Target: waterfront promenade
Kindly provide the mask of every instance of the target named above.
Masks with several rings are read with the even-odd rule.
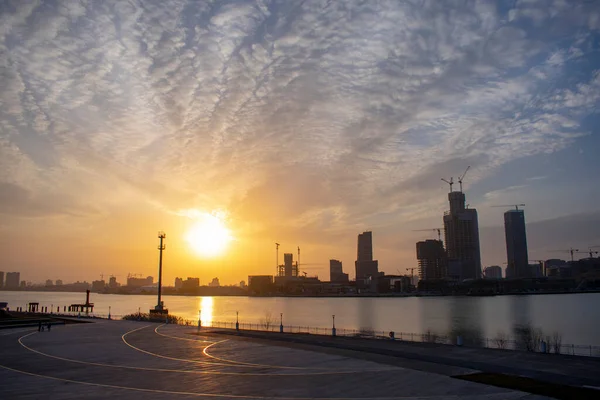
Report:
[[[198,398],[300,399],[311,398],[448,399],[512,399],[539,400],[545,397],[515,390],[457,379],[484,370],[491,365],[502,365],[504,369],[530,366],[542,368],[540,374],[550,373],[576,383],[595,383],[600,363],[593,359],[476,349],[464,349],[440,345],[436,349],[430,346],[386,341],[248,332],[239,335],[234,331],[208,329],[197,335],[194,327],[125,321],[104,321],[53,327],[50,332],[38,332],[25,329],[0,331],[0,366],[1,398],[8,399],[51,397],[47,398],[125,398],[129,399]],[[508,354],[522,354],[525,360],[517,366],[519,358]]]

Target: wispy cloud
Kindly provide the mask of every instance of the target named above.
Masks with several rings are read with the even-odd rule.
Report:
[[[513,185],[515,186],[510,186],[505,188],[492,191],[485,193],[484,197],[485,197],[486,200],[494,200],[512,192],[514,192],[524,188],[528,187],[528,185]]]
[[[58,191],[69,196],[53,199],[58,213],[72,203],[92,200],[101,209],[120,202],[133,204],[141,199],[171,210],[198,207],[209,209],[226,208],[275,226],[284,220],[302,226],[352,227],[375,222],[382,215],[426,215],[444,200],[431,198],[442,176],[459,174],[468,163],[474,165],[469,180],[476,183],[501,165],[529,155],[560,150],[587,133],[580,127],[581,119],[599,110],[600,73],[586,70],[564,81],[572,65],[588,58],[600,25],[599,11],[591,3],[554,1],[518,1],[510,11],[501,9],[489,2],[420,2],[242,1],[230,3],[187,1],[130,2],[110,1],[12,2],[2,5],[0,40],[0,182],[18,187],[35,197]],[[502,190],[486,193],[489,200]]]

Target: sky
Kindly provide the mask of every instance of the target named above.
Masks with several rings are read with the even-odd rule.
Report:
[[[20,271],[22,279],[35,282],[51,279],[92,281],[113,274],[123,283],[128,273],[157,276],[158,230],[167,232],[163,275],[168,284],[177,276],[198,276],[203,284],[217,276],[225,284],[238,283],[249,275],[275,273],[275,241],[281,244],[279,255],[301,248],[301,269],[327,279],[329,258],[339,259],[353,278],[357,236],[363,230],[373,230],[374,255],[383,271],[394,275],[416,265],[415,241],[437,237],[437,233],[415,230],[441,227],[449,188],[440,178],[458,177],[470,166],[463,184],[469,205],[478,210],[483,266],[506,262],[502,209],[490,206],[525,203],[530,259],[569,258],[568,253],[553,251],[600,245],[600,131],[600,8],[595,1],[538,0],[484,1],[173,1],[17,1],[0,1],[0,252],[0,271]],[[233,238],[224,254],[210,258],[197,254],[184,238],[202,213],[222,216]]]

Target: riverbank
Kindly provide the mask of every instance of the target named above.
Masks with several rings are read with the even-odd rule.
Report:
[[[544,291],[526,291],[504,292],[493,293],[489,292],[483,293],[453,293],[417,292],[403,293],[399,292],[377,293],[351,293],[329,294],[316,294],[312,293],[302,294],[287,294],[283,293],[267,294],[261,294],[239,293],[231,294],[223,293],[219,294],[201,293],[180,293],[169,291],[163,291],[163,295],[167,296],[182,297],[204,297],[208,296],[213,297],[241,297],[264,298],[400,298],[423,297],[484,297],[507,296],[547,295],[570,294],[589,294],[600,293],[600,289],[594,289],[592,290],[582,290],[578,291],[570,290]],[[0,289],[0,301],[3,292],[28,293],[85,293],[85,290],[81,291],[61,290],[46,290],[42,288],[35,289],[13,290]],[[112,295],[141,296],[156,296],[158,291],[128,292],[92,292],[92,294]]]

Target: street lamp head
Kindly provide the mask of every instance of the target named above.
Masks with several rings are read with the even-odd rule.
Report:
[[[164,238],[162,239],[166,238],[166,236],[165,232],[161,231],[159,231],[158,234],[158,238]]]

